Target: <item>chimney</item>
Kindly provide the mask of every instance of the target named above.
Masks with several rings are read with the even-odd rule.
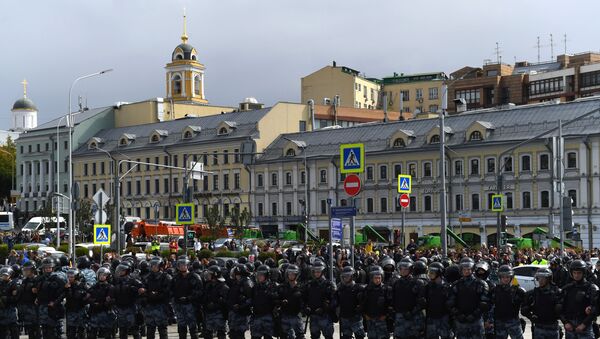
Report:
[[[333,60],[333,64],[332,62],[334,69],[336,66],[336,62],[337,61]]]

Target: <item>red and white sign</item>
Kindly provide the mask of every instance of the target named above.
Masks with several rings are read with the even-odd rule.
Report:
[[[401,207],[406,208],[410,205],[410,199],[408,194],[401,194],[399,198],[399,202],[401,206]]]
[[[360,179],[357,175],[353,174],[349,174],[345,179],[343,183],[343,186],[345,191],[348,195],[352,197],[357,195],[360,192],[361,188],[361,183]]]

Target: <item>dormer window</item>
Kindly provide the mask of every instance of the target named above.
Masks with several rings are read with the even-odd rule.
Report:
[[[183,139],[191,139],[193,137],[193,133],[190,131],[188,130],[184,132]]]
[[[201,129],[201,127],[200,126],[196,126],[188,125],[183,130],[182,135],[182,139],[186,140],[193,139],[196,134],[200,133]]]
[[[100,145],[104,143],[104,141],[102,138],[96,137],[92,137],[88,143],[88,148],[89,150],[93,150],[97,149]]]
[[[292,148],[291,148],[286,151],[286,156],[289,157],[294,157],[296,154],[295,150]]]
[[[127,146],[129,144],[129,140],[126,138],[121,138],[119,144],[119,146]]]
[[[136,136],[133,134],[132,134],[124,133],[119,140],[119,146],[121,147],[126,146],[130,144],[135,140]]]
[[[397,148],[401,148],[406,147],[406,144],[403,138],[396,138],[393,143],[393,147]]]
[[[168,136],[168,132],[169,131],[165,130],[155,129],[150,136],[150,143],[158,143]]]
[[[474,131],[470,134],[469,141],[479,141],[483,140],[483,137],[481,132],[479,131]]]
[[[225,127],[221,127],[218,132],[218,135],[225,135],[229,134],[229,130]]]
[[[436,144],[440,143],[440,137],[437,133],[436,135],[433,135],[430,139],[430,144]]]
[[[88,147],[88,149],[92,150],[97,149],[98,146],[96,142],[91,142]]]
[[[160,142],[160,138],[157,134],[153,134],[155,135],[152,135],[150,142],[152,143],[156,143]]]

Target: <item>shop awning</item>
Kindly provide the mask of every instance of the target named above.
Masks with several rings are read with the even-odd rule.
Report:
[[[389,241],[385,238],[370,225],[365,225],[362,230],[363,230],[363,233],[367,232],[371,232],[376,238],[382,242],[388,243],[387,242]]]

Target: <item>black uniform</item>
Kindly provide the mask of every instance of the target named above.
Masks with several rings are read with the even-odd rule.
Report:
[[[321,331],[326,339],[333,337],[333,325],[335,314],[334,295],[336,288],[334,284],[321,275],[319,279],[312,279],[306,284],[303,294],[305,298],[305,313],[311,317],[310,328],[311,338],[319,338]]]
[[[533,331],[538,331],[558,336],[558,332],[559,328],[558,324],[559,314],[562,307],[561,290],[555,285],[549,284],[544,287],[537,287],[526,293],[525,299],[521,311],[523,315],[530,319],[532,323]]]
[[[67,338],[72,339],[85,337],[85,327],[86,315],[85,308],[87,304],[86,297],[88,292],[85,283],[76,280],[67,288],[65,290],[65,304],[67,323]]]
[[[17,318],[17,303],[19,299],[19,292],[17,283],[13,280],[6,280],[8,281],[0,280],[0,338],[5,338],[9,333],[10,338],[17,339],[19,338],[19,332]]]
[[[336,302],[339,308],[339,315],[341,338],[344,339],[352,338],[353,334],[356,339],[364,338],[366,334],[362,325],[363,318],[362,320],[361,296],[364,291],[364,286],[353,281],[349,284],[341,283],[339,284],[335,294]]]
[[[563,308],[561,314],[561,321],[565,324],[570,323],[574,328],[583,323],[586,327],[586,332],[591,330],[591,324],[598,314],[598,287],[585,279],[578,281],[573,281],[564,286],[562,290],[562,304]],[[586,314],[586,308],[590,307],[591,311],[591,314]]]
[[[202,302],[204,314],[204,331],[203,335],[205,339],[213,338],[215,330],[217,338],[224,339],[226,335],[225,332],[225,322],[227,318],[227,298],[229,291],[229,287],[225,282],[223,278],[219,279],[220,280],[215,279],[206,283],[203,295],[202,296]]]
[[[126,276],[119,277],[114,280],[114,284],[110,292],[110,296],[114,301],[115,311],[117,315],[117,326],[119,329],[119,334],[120,338],[126,338],[128,333],[133,330],[133,338],[140,338],[140,334],[138,329],[136,316],[137,312],[137,305],[139,293],[139,289],[143,287],[141,281],[129,275]]]
[[[112,308],[113,304],[113,301],[110,297],[110,293],[112,285],[106,281],[99,281],[89,289],[86,298],[89,304],[90,325],[89,329],[88,338],[95,339],[100,334],[104,338],[113,338],[113,328],[116,318]]]

